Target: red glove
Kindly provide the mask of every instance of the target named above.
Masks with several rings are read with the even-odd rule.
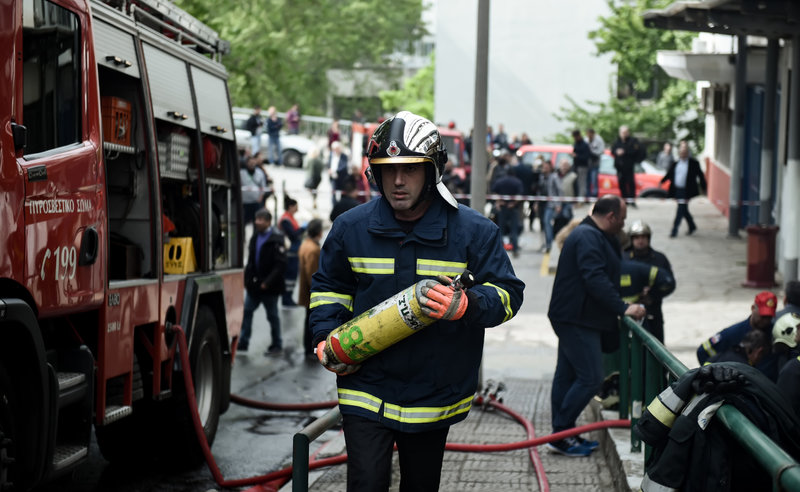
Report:
[[[319,342],[315,350],[318,359],[323,366],[330,371],[342,376],[352,374],[360,369],[360,365],[350,365],[339,362],[336,361],[333,355],[328,353],[326,349],[327,344],[325,340]]]
[[[468,297],[463,289],[456,289],[451,286],[452,280],[445,276],[438,276],[437,280],[429,279],[421,281],[416,284],[416,293],[418,301],[424,314],[432,318],[442,320],[458,320],[465,314],[468,304]]]

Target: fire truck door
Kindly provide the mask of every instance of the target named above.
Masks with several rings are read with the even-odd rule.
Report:
[[[99,167],[99,116],[97,96],[94,67],[84,66],[91,48],[87,40],[87,13],[74,12],[53,2],[25,0],[28,8],[23,9],[23,57],[17,80],[22,80],[22,114],[16,117],[27,129],[27,145],[18,163],[23,171],[25,191],[24,217],[25,229],[25,253],[24,282],[39,307],[40,316],[102,303],[104,282],[102,276],[105,260],[101,246],[105,227],[103,212],[105,207],[102,171]],[[46,9],[49,15],[43,15],[38,9]]]

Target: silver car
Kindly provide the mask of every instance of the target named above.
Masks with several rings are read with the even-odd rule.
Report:
[[[289,134],[282,131],[280,136],[281,152],[281,161],[284,166],[298,168],[302,167],[304,156],[315,146],[314,142],[310,139],[301,135]],[[250,115],[245,113],[233,113],[237,146],[240,149],[250,147],[251,132],[246,129],[246,123]],[[268,140],[268,134],[262,133],[260,141],[260,146],[266,158],[266,152]]]

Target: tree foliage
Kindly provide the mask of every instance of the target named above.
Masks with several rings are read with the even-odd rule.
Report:
[[[435,55],[433,55],[428,66],[420,70],[412,77],[406,80],[402,89],[390,91],[381,91],[379,95],[382,102],[383,109],[388,112],[395,113],[401,110],[407,110],[424,117],[433,120],[434,110],[434,89]]]
[[[661,50],[690,50],[692,40],[697,34],[689,32],[648,28],[644,26],[642,15],[646,10],[665,7],[673,0],[606,0],[611,13],[608,17],[599,17],[600,28],[589,33],[588,37],[595,42],[598,54],[611,54],[613,62],[617,65],[619,78],[626,83],[630,84],[636,93],[649,92],[653,83],[669,82],[669,78],[660,69],[656,69],[656,51]]]
[[[626,125],[638,136],[646,141],[673,141],[681,138],[702,139],[704,128],[703,119],[697,115],[698,103],[693,82],[669,78],[656,64],[657,50],[689,50],[695,33],[646,28],[643,23],[642,16],[645,10],[664,7],[673,0],[606,0],[611,15],[599,18],[600,27],[588,35],[595,43],[598,54],[611,54],[612,61],[618,66],[618,87],[616,93],[610,87],[608,101],[589,101],[582,104],[567,96],[568,105],[561,107],[557,118],[581,129],[592,126],[608,144],[616,139],[619,126]],[[568,134],[558,134],[556,140],[572,142]],[[643,95],[653,95],[645,100]]]
[[[389,7],[381,0],[241,0],[226,2],[211,0],[177,0],[178,5],[218,32],[222,38],[231,43],[231,53],[222,58],[230,74],[229,87],[233,104],[243,106],[274,105],[283,111],[296,101],[306,113],[323,112],[328,92],[327,69],[385,64],[391,54],[398,50],[410,50],[411,44],[425,33],[421,20],[423,7],[422,0],[393,0]]]

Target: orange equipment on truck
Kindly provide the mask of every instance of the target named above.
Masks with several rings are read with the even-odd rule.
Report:
[[[221,413],[229,407],[232,357],[242,319],[242,225],[239,175],[226,72],[220,60],[230,47],[212,30],[166,0],[18,0],[0,3],[0,65],[0,175],[0,195],[3,199],[0,244],[0,490],[26,490],[66,474],[87,459],[93,427],[101,453],[111,462],[165,456],[172,462],[193,463],[203,458],[192,426],[182,376],[172,325],[181,325],[189,340],[189,356],[205,435],[212,442]],[[185,256],[165,258],[165,245],[179,244]],[[213,163],[207,162],[209,145],[216,149]],[[175,270],[164,268],[167,261],[175,262]]]

